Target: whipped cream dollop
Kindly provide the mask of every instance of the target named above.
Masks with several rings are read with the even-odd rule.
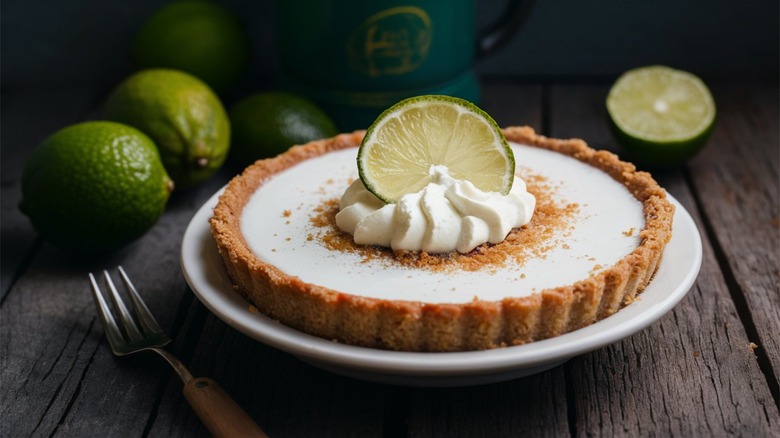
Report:
[[[516,176],[509,194],[505,195],[495,192],[484,192],[475,187],[471,182],[452,178],[444,166],[431,166],[430,173],[433,180],[419,192],[405,195],[395,204],[387,204],[368,191],[359,179],[350,185],[340,199],[340,210],[336,217],[337,226],[342,230],[353,235],[355,243],[363,245],[380,245],[396,250],[425,251],[431,253],[440,253],[455,250],[463,254],[486,242],[495,244],[503,241],[512,229],[527,224],[531,219],[536,203],[535,197],[527,192],[525,182]]]

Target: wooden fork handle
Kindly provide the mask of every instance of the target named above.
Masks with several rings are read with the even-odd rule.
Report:
[[[193,409],[211,434],[215,437],[268,437],[263,431],[233,399],[211,378],[192,378],[184,385],[183,394]]]

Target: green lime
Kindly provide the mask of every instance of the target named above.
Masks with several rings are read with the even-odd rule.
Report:
[[[249,40],[243,27],[235,15],[221,6],[213,3],[201,1],[181,1],[170,3],[156,11],[139,31],[132,49],[132,58],[142,68],[169,68],[185,71],[198,77],[220,92],[225,91],[236,82],[246,68],[249,57]]]
[[[314,140],[331,137],[338,133],[334,123],[322,109],[308,99],[285,92],[265,92],[252,95],[239,102],[229,110],[233,137],[232,152],[234,161],[239,165],[247,165],[260,158],[272,157],[285,151],[293,145],[305,143]]]
[[[172,182],[165,171],[154,143],[145,135],[136,129],[119,123],[97,121],[77,124],[63,129],[48,137],[33,153],[24,168],[22,180],[22,199],[20,207],[43,238],[64,249],[79,251],[97,251],[117,248],[138,238],[154,225],[163,212],[172,188]]]
[[[509,193],[514,179],[515,162],[513,153],[496,122],[487,114],[472,103],[462,99],[446,96],[426,95],[406,99],[385,110],[368,129],[358,152],[358,166],[360,178],[367,189],[384,201],[390,203],[396,202],[405,194],[418,192],[432,180],[431,167],[444,166],[453,178],[467,180],[483,191]]]
[[[716,108],[712,95],[704,83],[697,77],[690,73],[662,66],[651,66],[631,70],[621,75],[610,90],[606,103],[607,108],[617,140],[626,150],[632,159],[647,165],[672,165],[681,163],[695,154],[703,145],[711,132],[715,120]]]
[[[216,94],[203,82],[191,75],[174,70],[152,69],[139,72],[126,79],[110,95],[106,104],[105,113],[106,118],[136,127],[152,138],[159,150],[164,166],[179,188],[190,187],[208,178],[221,167],[227,155],[230,141],[230,125],[225,109]]]

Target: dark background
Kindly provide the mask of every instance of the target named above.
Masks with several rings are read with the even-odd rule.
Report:
[[[687,0],[663,1],[592,0],[588,1],[537,0],[525,25],[502,50],[477,64],[476,70],[483,75],[507,75],[537,78],[543,76],[577,76],[612,77],[630,68],[650,64],[663,64],[690,71],[707,79],[742,77],[746,79],[778,76],[779,9],[777,0],[744,2]],[[127,54],[135,33],[147,17],[165,2],[161,0],[112,1],[100,0],[64,1],[27,1],[15,0],[2,3],[2,88],[14,88],[111,84],[122,78],[132,69]],[[273,0],[225,0],[220,2],[244,18],[253,43],[252,67],[246,82],[259,87],[271,87],[275,67],[273,43]],[[483,27],[499,16],[507,0],[478,0],[478,24]],[[42,65],[58,65],[57,70],[41,69]]]

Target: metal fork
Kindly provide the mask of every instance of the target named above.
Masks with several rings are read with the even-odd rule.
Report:
[[[143,301],[124,270],[120,265],[118,270],[131,300],[135,315],[134,319],[124,302],[107,271],[103,271],[112,303],[118,314],[115,314],[105,299],[94,275],[89,273],[95,305],[102,320],[106,335],[114,355],[122,356],[141,351],[154,351],[163,357],[174,369],[184,383],[183,394],[206,427],[215,436],[267,436],[257,425],[214,380],[207,378],[194,378],[184,364],[162,347],[171,342],[170,338],[165,334]],[[122,326],[117,323],[118,318]]]

